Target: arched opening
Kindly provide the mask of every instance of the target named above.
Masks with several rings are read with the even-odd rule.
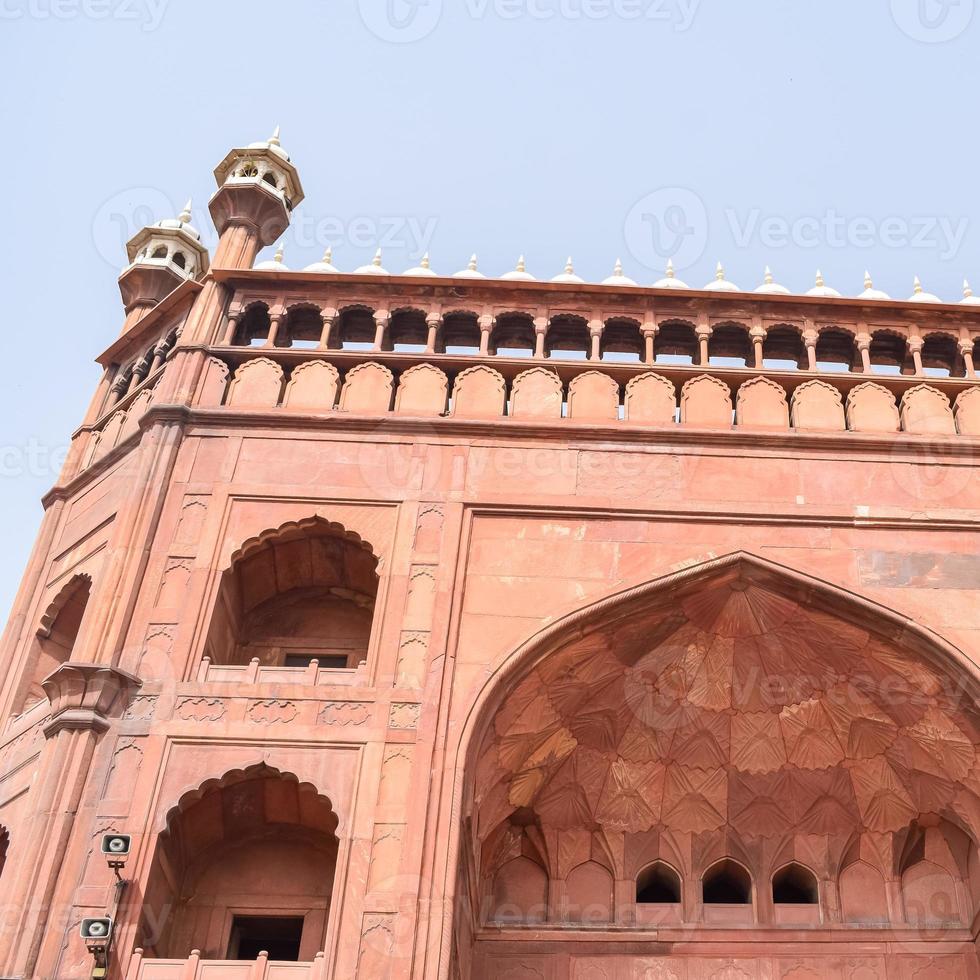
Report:
[[[533,357],[535,349],[535,334],[533,318],[529,315],[520,313],[507,313],[497,315],[490,339],[490,353],[505,357]]]
[[[808,362],[804,343],[799,329],[789,325],[777,325],[769,327],[763,340],[763,368],[775,370],[801,370],[806,368]]]
[[[831,327],[821,330],[818,336],[816,346],[816,355],[817,369],[822,371],[837,372],[850,372],[854,370],[856,365],[856,347],[853,335],[847,331]]]
[[[775,904],[806,905],[816,905],[818,901],[818,885],[816,877],[810,870],[794,862],[777,871],[772,880],[772,899]]]
[[[392,315],[387,332],[387,340],[384,349],[400,353],[425,353],[427,346],[427,338],[428,330],[424,311],[413,309],[396,310]]]
[[[591,341],[587,323],[583,318],[571,315],[559,315],[551,319],[545,339],[546,356],[550,358],[570,360],[587,360],[589,356]]]
[[[905,337],[886,330],[879,330],[872,333],[869,349],[869,356],[872,373],[887,375],[901,375],[905,366],[907,349]]]
[[[970,894],[968,883],[970,856],[976,849],[965,832],[948,821],[933,814],[913,822],[909,829],[899,864],[905,918],[911,925],[948,926],[971,920],[974,913],[964,916],[960,897]]]
[[[641,363],[644,356],[644,341],[638,321],[624,318],[612,318],[605,323],[600,343],[600,356],[603,361]]]
[[[175,265],[182,269],[186,269],[186,259],[185,255],[181,252],[176,252],[174,255],[172,260]]]
[[[728,367],[745,367],[754,364],[751,340],[747,329],[739,324],[717,324],[713,329],[708,342],[709,364]]]
[[[202,959],[255,959],[261,949],[270,953],[270,959],[309,962],[324,948],[338,850],[337,819],[329,800],[309,785],[263,764],[209,782],[186,796],[168,815],[165,828],[158,837],[143,902],[139,942],[148,958],[184,958],[193,949],[201,949]]]
[[[707,870],[702,877],[702,900],[705,905],[749,905],[752,901],[752,882],[748,871],[738,863],[730,859],[722,859]]]
[[[645,890],[661,873],[637,876],[635,921],[639,928],[656,921],[682,922],[695,931],[704,926],[758,924],[752,871],[769,854],[810,852],[819,838],[819,854],[841,861],[841,905],[846,922],[878,928],[886,898],[885,878],[896,881],[898,868],[878,875],[874,860],[903,853],[910,818],[954,806],[959,826],[980,826],[980,799],[970,788],[980,742],[976,677],[963,654],[908,618],[831,585],[753,556],[738,553],[666,575],[553,621],[493,671],[468,724],[460,796],[460,889],[485,895],[505,866],[509,889],[540,897],[545,867],[553,888],[546,920],[535,935],[536,956],[562,955],[560,926],[569,920],[563,895],[573,868],[577,896],[593,881],[599,909],[605,900],[605,868],[620,882],[670,847],[673,866],[693,869],[699,895],[673,912],[642,908]],[[961,851],[935,836],[934,847],[902,872],[906,906],[931,925],[951,924],[943,903],[928,896],[972,893],[968,879],[980,880],[973,837],[964,833]],[[818,887],[812,871],[794,861],[766,880],[761,912],[768,924],[822,926]],[[472,962],[474,975],[491,975],[494,950],[481,934],[480,903],[459,900],[456,907],[457,953]],[[976,905],[962,911],[959,922],[970,922]],[[585,936],[575,950],[587,956]]]
[[[636,904],[675,904],[681,902],[681,885],[680,876],[668,865],[662,862],[657,862],[640,872],[636,880]]]
[[[373,311],[366,307],[359,306],[346,308],[340,312],[336,328],[331,331],[330,345],[332,349],[362,351],[374,350],[376,327]]]
[[[481,332],[477,315],[473,313],[459,312],[453,312],[444,315],[437,343],[437,351],[452,355],[478,355],[480,351],[481,339]]]
[[[71,579],[61,590],[45,612],[33,642],[27,664],[24,694],[19,700],[19,711],[47,698],[42,686],[43,680],[70,659],[78,637],[90,594],[92,580],[86,575],[78,575]]]
[[[693,325],[687,322],[671,320],[661,324],[655,339],[655,362],[662,364],[697,364],[699,359],[699,346]]]
[[[245,665],[255,657],[263,667],[307,668],[316,659],[321,669],[353,670],[367,657],[378,585],[377,559],[368,545],[338,525],[316,518],[296,524],[291,524],[246,543],[222,577],[204,652],[217,665]]]
[[[256,303],[249,306],[244,312],[237,325],[233,341],[233,346],[264,346],[268,340],[271,327],[271,320],[268,306],[263,303]]]
[[[961,376],[965,373],[962,368],[956,339],[949,334],[933,333],[925,336],[921,353],[924,375],[935,377],[948,377]]]
[[[323,329],[323,319],[319,309],[310,305],[302,305],[289,308],[277,335],[276,346],[285,348],[306,349],[315,349],[320,345]]]
[[[151,257],[154,259],[166,259],[168,254],[168,250],[166,246],[161,245],[154,249]]]
[[[275,174],[270,171],[267,171],[262,178],[263,181],[269,184],[273,187],[278,187],[277,179]]]

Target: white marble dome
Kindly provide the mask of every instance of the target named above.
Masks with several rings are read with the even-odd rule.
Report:
[[[770,268],[766,266],[764,274],[764,282],[754,290],[758,294],[781,295],[789,295],[790,291],[785,287],[775,282],[773,275]]]
[[[368,275],[389,275],[388,271],[381,266],[382,253],[380,247],[376,252],[374,257],[371,263],[367,265],[361,266],[354,270],[355,274]]]
[[[401,274],[405,276],[428,277],[437,277],[437,274],[430,267],[429,253],[425,253],[420,261],[419,265],[411,268]]]
[[[574,284],[584,284],[584,280],[575,273],[573,265],[572,258],[569,256],[566,262],[563,272],[552,278],[551,282],[557,283]]]
[[[665,277],[654,283],[652,288],[659,289],[690,289],[689,285],[676,277],[673,265],[672,260],[668,260],[665,272]]]
[[[723,264],[719,262],[716,268],[715,279],[703,287],[704,291],[723,292],[739,292],[740,290],[736,284],[725,279],[725,274]]]
[[[332,264],[332,250],[329,246],[325,251],[323,258],[319,261],[308,266],[303,269],[304,272],[327,274],[336,274],[340,271]]]
[[[810,297],[823,298],[840,298],[841,294],[836,290],[826,285],[824,278],[820,270],[817,270],[815,281],[815,285],[807,291],[806,295]]]
[[[455,273],[452,278],[477,279],[484,279],[488,278],[483,273],[479,272],[477,265],[477,256],[473,253],[466,268]]]
[[[280,243],[272,260],[266,260],[253,267],[257,271],[270,271],[287,272],[291,270],[283,263],[284,245]]]
[[[525,257],[521,255],[514,270],[503,274],[500,279],[510,281],[537,281],[535,277],[526,271]]]
[[[864,291],[858,295],[857,299],[868,300],[889,300],[890,296],[882,290],[874,288],[872,277],[868,271],[866,271],[864,281]]]
[[[617,258],[612,275],[602,281],[602,285],[609,286],[635,287],[638,285],[636,281],[624,274],[623,267],[621,260]]]

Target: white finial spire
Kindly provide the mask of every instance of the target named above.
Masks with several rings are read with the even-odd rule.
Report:
[[[870,272],[867,270],[865,270],[864,277],[864,289],[869,290],[873,288],[873,281]]]
[[[973,296],[973,291],[968,280],[964,279],[963,284],[963,292],[964,298],[968,298]]]
[[[477,254],[472,254],[468,264],[468,270],[473,272],[477,271]]]
[[[284,244],[281,240],[277,247],[274,257],[274,261],[277,263],[282,263],[284,254]]]
[[[564,270],[564,274],[569,275],[574,275],[573,261],[571,256],[568,256]]]
[[[189,198],[179,216],[179,220],[183,223],[190,223],[192,216],[192,199]]]
[[[717,281],[722,281],[725,279],[725,272],[722,264],[719,260],[716,267],[716,273],[715,277]]]
[[[770,285],[774,283],[774,278],[771,270],[769,266],[767,265],[764,272],[764,284]]]
[[[521,255],[518,260],[515,271],[523,273],[526,272],[526,267],[525,256]]]
[[[820,269],[816,270],[815,284],[817,287],[821,287],[825,286],[825,283],[823,275]]]
[[[623,276],[623,266],[620,258],[617,258],[614,267],[614,276]]]
[[[280,131],[281,127],[277,125],[272,136],[269,141],[270,145],[278,146],[282,144],[280,144]]]
[[[374,257],[372,261],[372,265],[379,267],[381,266],[382,258],[382,249],[379,247],[376,252]]]
[[[672,259],[668,259],[666,267],[666,279],[675,279],[675,272],[673,264]]]
[[[914,286],[913,293],[917,295],[922,293],[923,289],[919,277],[915,274],[914,281]]]
[[[327,264],[332,264],[332,248],[329,244],[325,250],[323,258],[323,262]]]
[[[430,259],[429,254],[427,251],[423,256],[420,263],[421,268],[428,269],[430,268]]]

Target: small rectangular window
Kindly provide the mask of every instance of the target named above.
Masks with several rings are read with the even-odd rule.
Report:
[[[260,952],[267,951],[270,960],[295,962],[299,960],[304,921],[304,917],[252,916],[234,916],[227,958],[235,960],[255,960]]]
[[[321,668],[330,669],[346,669],[348,665],[348,659],[347,655],[319,654],[315,653],[301,654],[289,654],[285,655],[284,667],[308,667],[313,659],[317,659]]]

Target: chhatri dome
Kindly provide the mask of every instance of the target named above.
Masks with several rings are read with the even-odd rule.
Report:
[[[782,295],[787,295],[791,292],[787,288],[775,282],[770,267],[766,265],[764,275],[764,282],[753,291],[759,294]]]
[[[881,290],[874,288],[872,278],[869,272],[866,269],[864,280],[864,290],[857,298],[864,300],[889,300],[890,298],[888,294]]]
[[[389,275],[388,271],[383,268],[381,264],[382,254],[381,248],[378,248],[371,263],[367,265],[361,266],[355,269],[355,274],[372,275]]]
[[[915,275],[914,280],[914,287],[913,294],[908,300],[908,302],[917,303],[942,303],[939,297],[931,293],[925,292],[922,287],[919,277]]]
[[[665,272],[665,277],[654,283],[652,288],[659,289],[690,289],[689,285],[676,277],[672,261],[669,258]]]
[[[583,284],[584,280],[575,273],[571,256],[569,256],[566,262],[563,272],[552,278],[552,282],[556,283],[577,284]]]
[[[514,281],[537,281],[535,277],[526,271],[525,257],[521,255],[514,270],[506,273],[499,277],[503,280]]]
[[[332,263],[332,248],[328,246],[321,260],[304,268],[303,272],[330,274],[336,274],[340,272]]]
[[[478,271],[477,262],[477,255],[473,253],[466,268],[457,272],[452,276],[455,278],[478,279],[486,279],[487,277],[482,273]]]
[[[428,277],[436,277],[437,275],[430,267],[429,253],[427,251],[420,261],[419,265],[411,268],[401,274],[405,276]]]
[[[974,296],[973,291],[968,281],[964,279],[963,286],[963,299],[960,301],[960,305],[967,305],[976,306],[980,305],[980,297]]]
[[[838,291],[826,285],[824,278],[819,268],[816,273],[815,284],[812,288],[807,291],[806,295],[811,297],[824,298],[838,298],[842,296]]]
[[[725,275],[724,268],[720,260],[717,264],[715,279],[702,288],[706,291],[731,292],[740,292],[739,287],[735,284],[726,280]]]
[[[254,267],[255,271],[269,271],[286,272],[290,271],[287,266],[283,263],[284,246],[281,241],[277,247],[273,260],[265,260]]]
[[[614,268],[613,274],[602,281],[602,285],[609,286],[623,286],[634,287],[638,285],[633,279],[624,274],[621,260],[617,258]]]

